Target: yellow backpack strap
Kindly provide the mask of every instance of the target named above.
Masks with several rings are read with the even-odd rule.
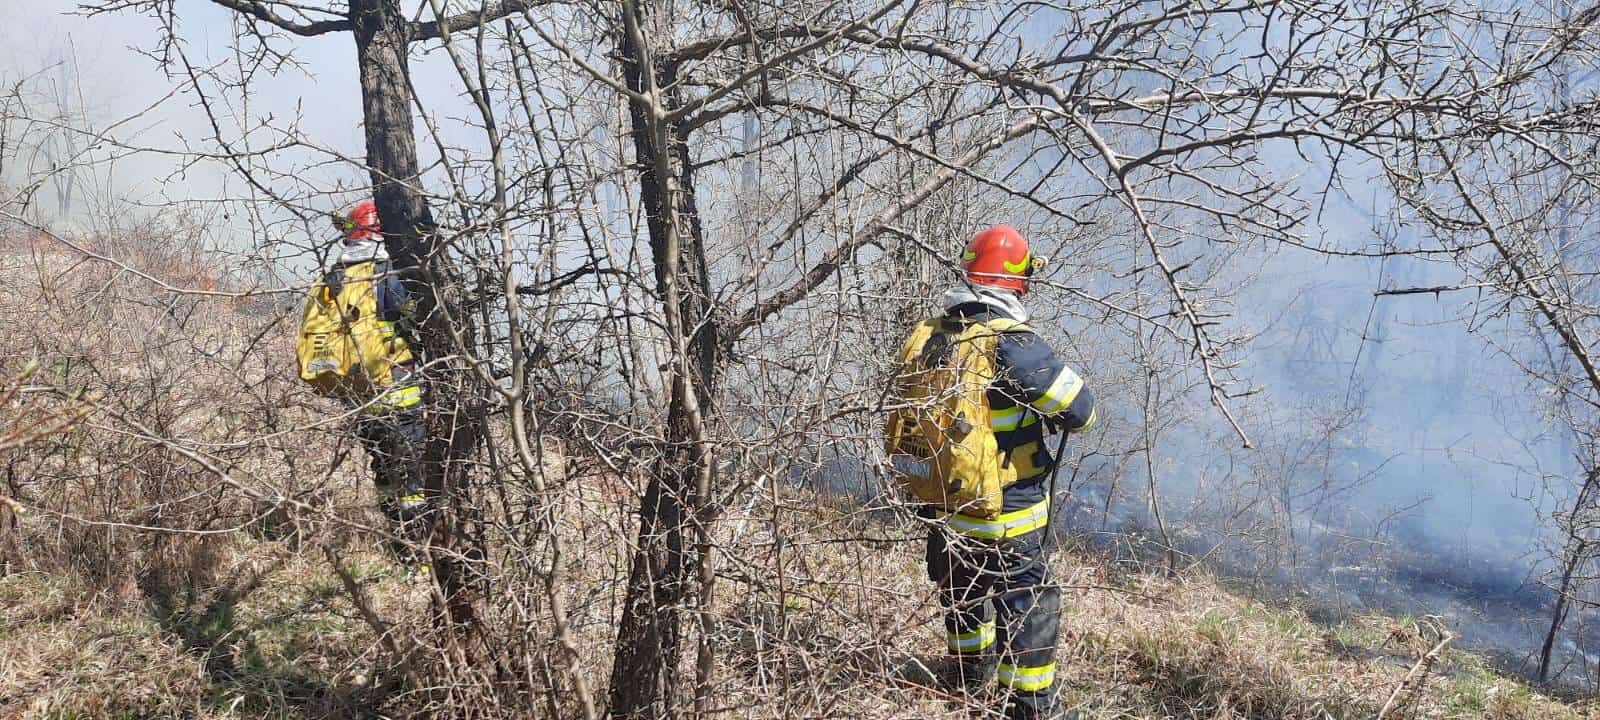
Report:
[[[992,354],[997,350],[1000,336],[1006,333],[1027,331],[1031,329],[1024,323],[1004,318],[994,318],[970,323],[960,333],[960,343],[981,343],[984,352]]]
[[[342,267],[336,265],[329,268],[323,272],[319,282],[313,287],[311,292],[313,299],[325,305],[334,305],[338,296],[342,292],[344,280],[344,271]]]
[[[371,280],[375,273],[375,261],[369,260],[362,262],[340,267],[345,278],[360,280]]]

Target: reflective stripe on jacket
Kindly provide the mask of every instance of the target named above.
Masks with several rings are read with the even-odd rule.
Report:
[[[1049,500],[1041,500],[1027,507],[1003,513],[993,519],[980,518],[957,513],[948,513],[935,510],[933,516],[944,521],[951,531],[964,536],[984,540],[996,540],[1023,535],[1045,526],[1049,518]]]

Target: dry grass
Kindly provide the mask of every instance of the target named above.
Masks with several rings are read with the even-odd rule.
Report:
[[[1380,615],[1355,618],[1336,628],[1318,626],[1298,610],[1267,606],[1228,591],[1203,574],[1169,579],[1156,574],[1112,574],[1099,561],[1064,554],[1056,558],[1057,579],[1067,588],[1059,676],[1065,702],[1088,718],[1302,719],[1374,717],[1428,645],[1416,637],[1397,637],[1394,628],[1406,625]],[[937,665],[943,632],[922,569],[918,529],[908,523],[862,529],[864,519],[844,515],[835,522],[807,522],[803,492],[779,530],[792,557],[782,564],[792,574],[787,594],[753,584],[725,583],[725,694],[735,717],[787,717],[798,708],[802,717],[922,718],[988,716],[992,697],[966,703],[935,690],[926,670]],[[1522,683],[1493,673],[1482,657],[1456,650],[1432,673],[1419,696],[1408,692],[1389,717],[1442,720],[1600,717],[1596,710],[1547,698]],[[840,544],[836,538],[864,533],[885,540]]]
[[[6,633],[0,637],[0,717],[183,717],[210,718],[400,716],[437,698],[437,689],[408,688],[325,561],[281,543],[238,544],[223,565],[265,570],[259,582],[231,603],[200,602],[177,614],[115,600],[70,577],[25,572],[0,579]],[[1320,628],[1296,611],[1267,607],[1228,592],[1204,577],[1113,576],[1081,557],[1057,557],[1058,576],[1071,587],[1060,658],[1065,698],[1093,718],[1370,718],[1405,674],[1417,649],[1391,637],[1389,619],[1364,616],[1338,628]],[[845,514],[822,523],[788,512],[779,525],[745,523],[742,547],[782,552],[786,578],[740,578],[735,562],[726,566],[715,627],[720,662],[716,698],[726,717],[991,718],[985,698],[969,703],[936,690],[928,672],[939,662],[941,631],[912,527],[885,526]],[[1524,720],[1598,717],[1490,672],[1480,658],[1454,652],[1406,718]],[[377,614],[395,624],[397,633],[425,639],[426,584],[398,570],[381,552],[353,541],[338,549]],[[593,601],[593,590],[618,572],[593,560],[617,556],[613,532],[592,532],[591,545],[569,562],[570,598],[580,610],[576,628],[592,653],[581,668],[599,678],[609,668],[610,604]],[[837,539],[852,533],[877,539],[843,543]],[[585,494],[605,495],[598,483]]]
[[[480,662],[467,662],[428,625],[430,582],[400,570],[379,548],[370,484],[346,433],[308,426],[325,406],[308,401],[283,371],[287,352],[270,308],[233,303],[187,306],[82,258],[25,245],[0,256],[0,305],[13,330],[0,350],[0,372],[37,357],[56,383],[100,393],[102,409],[83,426],[4,457],[5,493],[33,509],[26,516],[0,511],[0,699],[0,718],[310,718],[444,716],[470,703],[538,717],[574,716],[540,581],[549,536],[564,542],[558,587],[580,652],[573,666],[603,697],[639,487],[590,458],[563,457],[553,441],[546,449],[547,491],[501,480],[487,489],[486,534],[498,592],[484,602]],[[943,653],[939,612],[922,567],[922,530],[898,510],[860,510],[852,501],[771,484],[729,511],[716,530],[722,552],[715,612],[704,623],[718,655],[711,705],[728,718],[994,718],[992,698],[949,697],[931,679]],[[1114,573],[1093,559],[1062,555],[1056,573],[1067,590],[1059,675],[1065,698],[1091,718],[1370,718],[1383,705],[1425,646],[1391,631],[1392,619],[1362,616],[1336,628],[1318,627],[1297,610],[1266,606],[1229,592],[1207,578]],[[1454,651],[1397,718],[1596,719],[1596,710],[1564,704],[1491,672],[1482,658]],[[182,437],[227,473],[229,482],[160,441]],[[555,525],[538,531],[518,522],[544,508]],[[359,608],[329,558],[337,560],[363,599]],[[301,505],[271,505],[273,497],[293,498]]]

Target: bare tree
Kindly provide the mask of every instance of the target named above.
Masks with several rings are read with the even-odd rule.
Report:
[[[409,19],[398,0],[355,0],[342,9],[266,0],[215,0],[215,4],[240,14],[242,37],[255,39],[265,51],[279,32],[307,38],[332,33],[349,33],[354,43],[362,91],[362,112],[366,143],[366,163],[391,259],[419,298],[420,337],[425,353],[433,359],[454,356],[460,336],[472,334],[470,317],[449,310],[444,296],[453,270],[422,189],[412,110],[416,102],[408,66],[412,43],[440,40],[449,33],[476,27],[526,8],[531,2],[501,2],[424,22]],[[475,378],[461,367],[432,364],[428,373],[442,388],[455,388],[458,392],[433,392],[430,404],[430,436],[425,459],[428,488],[446,499],[451,511],[442,515],[437,538],[443,553],[437,562],[450,621],[468,627],[474,623],[470,574],[476,572],[459,567],[460,560],[477,556],[465,538],[459,511],[465,504],[462,462],[483,442],[481,390],[473,391]],[[171,34],[177,30],[177,10],[172,3],[133,1],[86,4],[89,12],[136,11],[156,15]],[[203,97],[196,70],[181,53],[176,35],[168,35],[163,44],[168,60],[181,65]]]
[[[1592,130],[1588,105],[1547,93],[1555,58],[1585,59],[1596,11],[1504,17],[1492,10],[1419,9],[1410,3],[1270,2],[970,6],[958,3],[463,2],[363,0],[317,7],[279,0],[210,0],[236,14],[243,66],[291,67],[290,38],[350,33],[362,86],[365,159],[355,160],[374,190],[390,252],[422,296],[432,398],[429,482],[450,507],[438,537],[440,602],[454,626],[442,690],[465,716],[511,702],[538,703],[546,713],[639,718],[715,715],[736,611],[774,620],[786,642],[797,571],[783,516],[817,510],[816,502],[783,499],[797,478],[873,477],[884,362],[905,320],[956,276],[947,260],[977,225],[1010,219],[1059,261],[1039,292],[1057,335],[1068,333],[1121,397],[1142,397],[1142,428],[1111,421],[1092,451],[1111,457],[1112,474],[1139,466],[1170,566],[1181,550],[1158,491],[1161,450],[1179,434],[1166,420],[1213,424],[1237,447],[1263,434],[1238,409],[1254,391],[1238,360],[1252,333],[1234,320],[1236,290],[1280,247],[1369,259],[1402,252],[1460,262],[1470,288],[1492,288],[1555,336],[1577,368],[1527,367],[1585,408],[1596,404],[1583,252],[1550,257],[1537,219],[1555,211],[1493,190],[1508,181],[1570,177],[1539,192],[1560,193],[1566,217],[1582,217],[1592,177],[1581,149],[1556,154],[1544,137]],[[1438,230],[1418,248],[1379,247],[1363,234],[1316,238],[1309,221],[1328,191],[1387,180],[1403,203],[1395,211]],[[93,2],[92,12],[148,12],[167,28],[159,49],[215,122],[225,113],[213,95],[250,92],[249,80],[221,80],[187,56],[173,2]],[[271,152],[248,149],[214,123],[214,156],[250,181],[262,204],[305,218],[314,187],[293,198]],[[463,107],[432,113],[414,89],[411,62],[424,49],[440,48],[456,72]],[[890,489],[864,479],[854,487],[870,510],[900,506]],[[1515,28],[1492,60],[1457,39]],[[848,530],[879,546],[904,544],[903,526]],[[1299,495],[1287,479],[1274,499],[1292,529]],[[336,554],[329,555],[354,605],[372,609]],[[621,574],[584,582],[574,558]],[[1298,175],[1306,163],[1329,169],[1322,183]],[[620,558],[586,556],[589,545],[619,548]],[[285,145],[317,146],[284,127]],[[469,127],[471,140],[439,127],[443,121]],[[374,610],[361,615],[374,629],[390,623]],[[563,522],[574,511],[600,526]],[[558,444],[573,464],[550,461]]]

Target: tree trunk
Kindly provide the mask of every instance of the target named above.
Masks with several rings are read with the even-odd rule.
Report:
[[[640,720],[674,716],[683,628],[683,610],[692,598],[702,620],[710,607],[710,547],[707,510],[712,462],[705,427],[713,410],[709,401],[718,365],[715,327],[705,319],[710,297],[701,226],[694,203],[693,181],[686,142],[649,107],[630,102],[630,115],[642,202],[646,211],[657,291],[663,305],[670,357],[666,361],[669,398],[665,448],[652,469],[640,510],[638,537],[627,584],[611,680],[611,712],[614,717]],[[642,15],[629,2],[619,44],[627,86],[660,104],[669,102],[657,90],[667,82],[657,82],[645,40]],[[702,642],[697,700],[703,699],[710,662],[709,648]]]
[[[1546,637],[1541,648],[1537,679],[1540,684],[1547,683],[1550,665],[1553,655],[1555,641],[1567,615],[1572,580],[1579,564],[1587,549],[1586,544],[1580,541],[1573,547],[1568,548],[1567,556],[1563,563],[1563,569],[1555,604]]]
[[[374,196],[384,231],[386,247],[398,268],[421,268],[430,259],[429,242],[433,236],[433,218],[421,192],[412,109],[414,99],[409,79],[407,51],[410,42],[409,27],[398,0],[350,0],[350,17],[358,55],[367,156]],[[429,303],[436,301],[431,286],[418,288]]]
[[[417,299],[418,334],[425,360],[454,355],[454,340],[449,317],[441,311],[443,282],[449,277],[449,259],[436,245],[435,225],[421,187],[412,110],[414,98],[410,81],[407,55],[411,29],[398,0],[350,0],[349,16],[358,54],[368,167],[386,246],[395,267]],[[429,437],[424,456],[425,485],[440,505],[434,520],[432,566],[445,600],[445,614],[460,628],[469,628],[475,623],[472,588],[463,561],[482,556],[463,531],[468,503],[465,462],[483,438],[481,422],[462,402],[470,402],[475,378],[460,368],[430,367],[426,375],[429,385]],[[454,312],[460,333],[471,338],[471,328],[459,326],[467,317]]]
[[[1585,518],[1594,512],[1591,498],[1600,480],[1600,468],[1589,470],[1573,504],[1565,518],[1557,521],[1567,534],[1563,555],[1562,572],[1556,599],[1546,637],[1541,647],[1538,677],[1540,683],[1547,682],[1555,641],[1568,613],[1573,591],[1571,587],[1574,577],[1590,555],[1591,539],[1585,536]]]

